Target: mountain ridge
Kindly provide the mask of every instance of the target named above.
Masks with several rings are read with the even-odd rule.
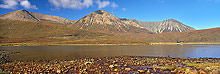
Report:
[[[41,13],[29,12],[27,10],[21,9],[23,10],[19,10],[11,12],[6,14],[0,15],[0,19],[18,20],[21,21],[40,22],[45,22],[59,24],[63,24],[63,26],[71,27],[76,28],[87,30],[91,30],[103,32],[114,33],[142,33],[149,34],[156,33],[175,32],[183,32],[192,30],[196,30],[195,29],[180,22],[176,20],[172,19],[156,22],[145,22],[133,19],[122,19],[115,16],[111,14],[104,10],[101,10],[95,11],[83,17],[78,20],[74,21],[63,18],[58,16],[54,16],[42,14]]]
[[[178,41],[193,42],[220,42],[220,27],[216,27],[218,28],[205,29],[199,30],[195,30],[183,32],[174,32],[157,34],[148,35],[144,36],[147,38],[144,38],[145,40],[153,42],[174,42]],[[153,38],[148,38],[151,37]]]
[[[170,19],[162,21],[156,22],[145,22],[133,19],[129,19],[132,21],[140,25],[150,31],[155,33],[159,33],[172,32],[184,32],[188,31],[195,30],[195,29],[180,22],[174,19]]]
[[[101,43],[105,43],[109,44],[114,43],[136,43],[163,42],[174,42],[178,41],[193,42],[220,42],[220,28],[213,29],[197,30],[186,25],[174,19],[170,19],[158,22],[147,22],[149,28],[152,29],[159,30],[154,33],[150,32],[144,25],[138,24],[131,19],[122,19],[115,16],[103,10],[96,11],[91,13],[76,21],[70,21],[61,17],[42,14],[39,13],[29,12],[25,10],[19,10],[17,11],[11,12],[0,16],[0,42],[7,43],[20,43],[25,42],[48,43],[53,42],[57,43],[78,44],[84,43],[83,44],[91,43],[94,44]],[[186,30],[189,28],[191,30]],[[144,23],[141,20],[140,22]]]
[[[19,10],[7,13],[8,14],[4,14],[0,16],[0,19],[5,19],[14,20],[25,21],[29,21],[34,22],[41,21],[39,19],[35,17],[29,12],[23,9],[21,10]]]
[[[19,10],[7,13],[0,16],[0,19],[16,20],[20,21],[24,21],[37,22],[45,22],[59,24],[70,24],[74,22],[74,21],[69,20],[58,16],[47,15],[39,13],[31,12],[30,12],[26,10],[22,9],[20,10]]]
[[[92,30],[108,32],[114,33],[118,32],[129,33],[142,33],[151,34],[151,32],[143,28],[137,24],[131,21],[124,21],[113,15],[103,10],[99,10],[94,12],[93,12],[74,22],[75,23],[70,26],[74,27],[87,30]]]

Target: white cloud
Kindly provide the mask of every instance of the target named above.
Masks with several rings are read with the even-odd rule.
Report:
[[[93,2],[94,2],[99,5],[98,6],[99,9],[109,6],[110,4],[112,8],[116,8],[119,6],[114,2],[107,1],[95,0],[48,0],[49,2],[50,3],[55,6],[55,7],[59,9],[60,8],[64,8],[79,9],[80,10],[84,8],[88,8],[92,6],[93,6]]]
[[[126,11],[128,9],[126,8],[122,8],[123,11]]]
[[[114,2],[112,2],[111,7],[113,8],[117,8],[119,6]]]
[[[82,9],[86,7],[86,8],[90,8],[88,7],[93,6],[93,0],[49,0],[49,2],[58,8],[67,8],[78,9]]]
[[[16,9],[17,6],[20,5],[25,8],[28,9],[39,9],[35,6],[37,5],[31,5],[31,3],[27,0],[3,0],[3,4],[0,4],[0,8],[11,9]],[[19,3],[20,3],[20,4],[19,5]]]
[[[29,1],[27,0],[23,0],[25,1],[21,1],[20,4],[22,6],[27,9],[39,9],[35,6],[37,5],[31,5]]]
[[[97,0],[96,2],[98,5],[99,10],[100,9],[105,7],[109,5],[110,5],[110,1],[102,1],[102,2],[99,0]]]
[[[3,0],[3,4],[0,4],[0,8],[11,9],[15,9],[18,4],[18,1],[16,0]]]
[[[84,4],[87,8],[93,5],[93,0],[84,0]]]

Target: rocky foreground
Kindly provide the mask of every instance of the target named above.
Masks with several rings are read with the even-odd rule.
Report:
[[[5,64],[3,63],[11,62],[11,60],[9,58],[10,55],[13,55],[21,52],[17,52],[9,50],[4,50],[0,49],[0,64]]]
[[[51,74],[58,73],[64,73],[62,74],[71,73],[82,73],[89,74],[93,73],[97,74],[105,73],[109,74],[116,73],[144,73],[148,74],[153,73],[163,73],[180,74],[184,73],[199,74],[207,74],[205,73],[219,74],[220,72],[220,58],[181,58],[163,57],[159,57],[139,56],[118,56],[116,57],[99,57],[79,58],[74,58],[71,60],[47,60],[29,61],[23,62],[25,61],[15,61],[3,64],[0,65],[0,72],[7,73],[13,73],[11,74],[20,73],[29,73],[33,74],[46,73],[53,73]]]

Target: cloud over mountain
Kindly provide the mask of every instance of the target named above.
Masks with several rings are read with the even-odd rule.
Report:
[[[97,4],[99,9],[104,8],[110,5],[111,5],[112,8],[117,8],[118,6],[115,2],[111,2],[106,0],[107,1],[95,0],[48,0],[49,2],[50,3],[56,7],[57,8],[64,8],[79,9],[80,10],[86,8],[92,7],[94,4],[95,2]]]
[[[113,8],[117,8],[119,6],[114,2],[112,2],[111,7]]]
[[[97,0],[96,2],[98,5],[99,10],[100,9],[105,7],[109,5],[110,3],[110,1],[103,1]]]
[[[58,8],[68,8],[77,9],[90,8],[88,7],[93,6],[93,0],[49,0],[50,3]]]
[[[35,6],[37,5],[31,5],[29,1],[27,0],[23,0],[25,1],[21,1],[20,4],[22,6],[27,9],[39,9]]]

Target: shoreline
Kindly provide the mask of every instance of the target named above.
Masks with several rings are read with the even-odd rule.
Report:
[[[195,42],[185,43],[176,43],[162,42],[151,42],[153,43],[143,44],[139,43],[141,44],[137,43],[131,44],[63,44],[49,43],[4,43],[0,44],[0,46],[79,46],[83,45],[87,46],[94,45],[100,46],[111,45],[220,45],[220,43],[211,43],[201,42],[197,42],[193,43]]]
[[[159,56],[137,56],[133,55],[111,56],[102,56],[90,57],[92,56],[84,57],[75,57],[67,59],[63,58],[67,56],[62,56],[62,54],[57,54],[61,57],[52,58],[54,57],[51,57],[46,59],[42,54],[42,57],[38,58],[31,56],[34,54],[28,55],[32,57],[27,59],[23,59],[25,58],[17,55],[19,55],[25,51],[4,50],[1,50],[0,54],[2,54],[0,60],[0,74],[3,73],[10,73],[15,74],[13,73],[32,74],[41,74],[39,73],[45,74],[49,73],[56,74],[56,73],[61,74],[70,74],[74,73],[79,74],[98,74],[102,73],[106,74],[118,74],[123,73],[128,74],[132,74],[136,73],[141,74],[152,74],[150,73],[159,74],[178,74],[182,73],[189,74],[207,74],[211,73],[218,74],[220,71],[220,58],[216,58],[202,57],[198,58],[186,57],[181,57]],[[12,56],[17,56],[21,58],[19,59],[12,59],[18,57],[14,57]]]

